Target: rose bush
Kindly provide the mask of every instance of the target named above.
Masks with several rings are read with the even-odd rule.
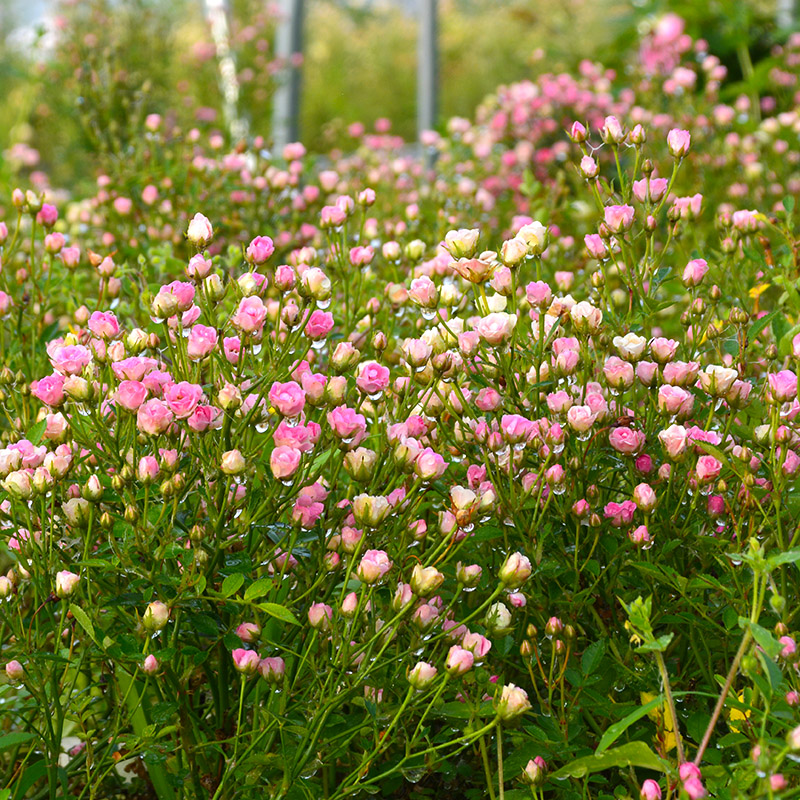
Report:
[[[427,137],[440,156],[434,167],[392,153],[392,137],[367,134],[358,152],[320,171],[296,144],[271,157],[257,143],[226,153],[153,119],[129,170],[100,177],[96,194],[55,203],[31,190],[15,189],[0,235],[0,388],[3,414],[0,483],[2,663],[2,766],[9,797],[356,797],[461,793],[468,797],[770,796],[797,791],[800,687],[796,644],[800,515],[798,227],[794,199],[800,184],[796,85],[800,39],[787,43],[774,97],[719,102],[725,76],[701,43],[688,41],[671,18],[664,34],[646,39],[624,88],[591,64],[576,79],[557,75],[503,89],[470,121],[452,120],[448,135]]]

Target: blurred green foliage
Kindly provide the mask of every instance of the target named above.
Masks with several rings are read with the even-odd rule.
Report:
[[[39,161],[26,167],[46,171],[53,185],[70,187],[91,177],[111,159],[124,159],[146,113],[169,115],[186,130],[199,123],[225,130],[217,60],[211,35],[199,0],[64,0],[56,5],[57,34],[41,34],[36,42],[23,48],[0,40],[0,79],[4,112],[0,117],[0,182],[9,185],[29,150],[9,150],[20,142],[39,152]],[[749,90],[756,91],[760,72],[747,60],[768,56],[771,43],[782,35],[773,24],[773,2],[729,0],[647,0],[637,3],[572,0],[440,0],[440,119],[471,115],[479,102],[498,85],[548,72],[572,70],[581,59],[599,60],[613,68],[622,68],[623,59],[652,20],[669,10],[686,18],[688,33],[705,38],[734,76],[749,74]],[[414,14],[391,3],[359,3],[307,0],[301,133],[311,151],[350,146],[345,127],[356,120],[369,126],[382,117],[392,120],[394,132],[410,140],[415,136],[417,21]],[[236,60],[240,90],[239,112],[248,122],[251,133],[269,138],[272,94],[280,67],[272,52],[277,8],[256,0],[232,0],[231,47]],[[6,0],[0,7],[0,30],[13,30],[12,5]]]

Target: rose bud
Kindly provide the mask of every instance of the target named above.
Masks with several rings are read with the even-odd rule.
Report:
[[[274,685],[280,684],[284,678],[285,670],[285,663],[283,659],[279,657],[270,657],[259,660],[258,670],[263,679],[268,683]]]
[[[471,652],[457,645],[450,647],[445,664],[445,668],[448,673],[453,676],[463,675],[472,668],[474,661],[474,657]]]
[[[56,576],[55,592],[58,597],[63,599],[71,595],[74,591],[77,585],[80,580],[80,576],[69,571],[64,570],[58,572]]]
[[[235,669],[242,674],[246,676],[251,676],[258,670],[260,659],[257,652],[243,649],[244,648],[237,648],[232,651],[232,657]]]
[[[433,666],[426,662],[420,661],[412,668],[407,672],[407,679],[412,686],[419,691],[426,689],[436,677],[438,670]]]
[[[532,570],[530,560],[519,552],[508,555],[499,572],[499,578],[506,588],[513,589],[520,587],[530,577]]]
[[[419,564],[415,564],[410,583],[413,592],[420,597],[427,597],[439,588],[444,580],[444,575],[433,566],[423,567]]]
[[[156,674],[159,668],[159,663],[156,657],[152,653],[145,658],[142,666],[142,670],[146,675],[151,676]]]
[[[11,681],[18,682],[23,680],[25,673],[24,669],[20,662],[16,660],[12,660],[6,664],[5,669],[7,676]]]
[[[532,708],[526,692],[513,684],[509,684],[503,687],[500,698],[496,703],[496,709],[498,718],[504,722],[509,722],[515,720]]]
[[[168,607],[163,603],[159,601],[154,601],[149,604],[142,618],[142,623],[145,629],[151,633],[155,633],[163,630],[167,623],[170,613]]]

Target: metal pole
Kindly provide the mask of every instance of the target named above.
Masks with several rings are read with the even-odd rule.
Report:
[[[223,97],[223,112],[232,140],[235,142],[247,136],[247,122],[238,114],[239,87],[236,66],[230,46],[230,41],[228,21],[228,10],[226,0],[206,0],[206,6],[212,37],[215,44],[218,62],[220,87]]]
[[[438,108],[438,28],[437,12],[438,0],[419,0],[419,17],[417,95],[418,134],[435,128]]]
[[[302,55],[304,0],[280,0],[281,15],[276,34],[276,54],[283,66],[274,100],[273,113],[273,137],[275,149],[280,150],[285,144],[299,140],[299,120],[301,89],[301,67],[295,60]]]

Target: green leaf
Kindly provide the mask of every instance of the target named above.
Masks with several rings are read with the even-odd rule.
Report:
[[[22,732],[18,731],[8,733],[0,737],[0,751],[8,750],[37,738],[36,734],[28,732]]]
[[[600,755],[608,749],[624,731],[634,723],[646,715],[651,711],[662,706],[664,700],[663,695],[660,695],[646,704],[638,707],[624,718],[618,722],[611,725],[606,731],[602,737],[594,755]]]
[[[69,605],[69,609],[73,616],[95,643],[98,644],[94,628],[92,623],[85,611],[74,603]]]
[[[769,658],[776,658],[781,651],[782,647],[780,644],[769,631],[756,623],[754,623],[743,617],[739,617],[739,626],[744,629],[749,628],[754,640],[759,644]]]
[[[674,637],[674,633],[668,633],[651,642],[646,643],[636,648],[637,652],[664,652]]]
[[[779,689],[783,681],[783,676],[781,671],[777,664],[771,659],[766,657],[764,653],[760,652],[757,655],[767,676],[770,687],[773,692]]]
[[[221,593],[226,597],[230,597],[238,592],[244,582],[245,578],[242,573],[234,573],[224,578],[221,588]]]
[[[33,425],[26,434],[26,438],[34,445],[38,445],[41,440],[46,429],[47,423],[47,419],[42,419],[42,420]]]
[[[590,773],[599,772],[607,769],[621,767],[638,767],[666,773],[667,769],[666,763],[655,754],[647,744],[641,741],[634,741],[608,751],[600,755],[594,754],[580,758],[574,760],[551,775],[555,779],[572,778],[581,778]]]
[[[581,670],[584,676],[589,676],[596,670],[600,663],[605,652],[606,646],[606,640],[602,639],[589,645],[584,652],[581,659]]]
[[[751,326],[748,332],[748,346],[752,344],[760,333],[770,325],[782,313],[780,309],[777,309],[755,321]]]
[[[795,199],[793,195],[788,195],[784,197],[782,202],[787,214],[792,214],[794,210],[795,206]]]
[[[244,599],[247,601],[253,600],[264,596],[274,585],[274,580],[267,578],[260,578],[250,585],[245,592]]]
[[[768,569],[771,569],[782,564],[793,563],[800,561],[800,548],[796,548],[771,556],[767,560],[767,565]]]
[[[277,619],[291,624],[298,625],[300,624],[296,617],[290,610],[279,604],[268,602],[258,604],[258,608],[264,611]]]

